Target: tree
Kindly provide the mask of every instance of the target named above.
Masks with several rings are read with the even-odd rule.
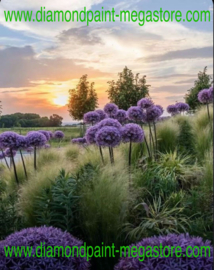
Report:
[[[55,127],[60,126],[62,125],[62,120],[64,119],[60,116],[56,114],[54,114],[51,116],[50,117],[49,125],[52,126],[57,126]]]
[[[125,67],[123,71],[117,75],[119,75],[119,78],[117,82],[113,80],[108,82],[109,86],[108,90],[107,90],[110,101],[118,105],[119,108],[122,109],[126,110],[131,106],[136,106],[138,101],[139,100],[144,97],[150,96],[149,95],[149,87],[151,86],[146,84],[146,76],[144,76],[140,78],[138,73],[134,76],[133,72],[126,67]]]
[[[0,100],[0,117],[2,113],[2,105]]]
[[[69,90],[69,97],[68,110],[70,114],[75,120],[79,120],[83,119],[83,116],[86,112],[96,110],[94,109],[98,107],[98,99],[97,94],[94,88],[94,83],[89,83],[87,79],[87,75],[83,75],[80,79],[79,83],[76,87],[76,89],[73,89]]]
[[[203,73],[201,70],[198,74],[198,78],[195,82],[193,87],[191,89],[187,90],[187,94],[185,96],[185,100],[189,105],[192,110],[195,110],[200,103],[198,100],[198,94],[201,90],[210,88],[213,82],[212,80],[212,76],[208,75],[207,72],[207,67],[205,67],[203,71]]]

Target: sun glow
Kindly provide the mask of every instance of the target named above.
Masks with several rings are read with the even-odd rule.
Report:
[[[65,106],[68,102],[68,97],[66,96],[59,96],[55,98],[54,97],[53,102],[54,104],[60,106]]]

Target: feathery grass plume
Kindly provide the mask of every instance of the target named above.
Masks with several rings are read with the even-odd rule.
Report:
[[[74,145],[69,145],[69,146],[65,148],[65,156],[67,160],[72,161],[76,161],[79,155],[80,150],[78,146]]]
[[[175,150],[177,146],[177,142],[179,134],[179,128],[178,124],[174,122],[169,119],[170,120],[167,120],[158,124],[157,127],[157,140],[159,141],[158,145],[158,149],[159,151],[164,153]]]
[[[95,111],[91,111],[84,114],[84,123],[91,124],[93,125],[100,121],[100,114]]]
[[[130,251],[135,247],[137,247],[133,250],[150,246],[151,250],[156,247],[163,246],[165,256],[159,253],[157,257],[147,256],[142,252],[134,257],[130,257],[126,249],[124,256],[120,259],[119,263],[115,266],[114,270],[139,269],[151,269],[155,270],[162,269],[196,269],[201,270],[205,269],[210,270],[212,269],[213,261],[213,248],[210,241],[205,241],[201,238],[189,236],[189,234],[169,234],[164,236],[153,236],[149,238],[143,238],[140,242],[136,244],[130,245]],[[198,245],[199,250],[203,250],[203,255],[196,258],[189,258],[190,252],[187,258],[186,252],[190,246],[192,251]],[[181,251],[181,256],[178,257],[175,251],[171,251],[169,247],[179,247]],[[205,246],[209,248],[211,254],[208,256],[207,252],[204,248]]]
[[[90,264],[87,260],[87,256],[85,258],[82,250],[80,255],[76,249],[72,249],[72,247],[78,247],[79,250],[82,245],[83,247],[83,242],[72,236],[72,235],[57,228],[43,226],[45,227],[31,228],[24,229],[9,236],[3,241],[0,244],[0,258],[2,269],[20,269],[20,264],[23,269],[35,269],[35,267],[38,269],[52,269],[54,264],[54,269],[77,270],[89,270]],[[31,247],[33,251],[34,255],[36,250],[38,251],[38,247],[42,245],[45,249],[50,251],[50,247],[54,248],[60,243],[61,248],[63,246],[64,251],[61,250],[60,255],[56,255],[55,257],[46,256],[31,256],[31,259],[27,256],[22,256],[20,257],[13,254],[11,260],[8,260],[4,252],[4,245],[13,246],[17,247],[21,246],[26,248]],[[74,250],[73,256],[67,256],[68,253],[66,249],[70,245],[70,249],[69,253]],[[40,250],[40,255],[42,254],[42,251]]]

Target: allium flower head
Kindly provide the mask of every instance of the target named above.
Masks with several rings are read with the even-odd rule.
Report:
[[[93,126],[87,129],[85,136],[86,140],[88,144],[95,144],[96,142],[95,137],[96,133],[98,130],[98,125],[94,125],[96,126]]]
[[[160,105],[155,105],[156,107],[160,109],[161,113],[161,116],[163,114],[164,110],[162,106]]]
[[[29,146],[28,143],[27,137],[22,135],[18,135],[17,138],[16,142],[16,146],[15,149],[25,149]]]
[[[210,96],[211,100],[213,100],[213,87],[211,87],[209,88]]]
[[[41,130],[37,131],[41,133],[44,135],[45,135],[45,136],[48,142],[50,139],[50,135],[49,131]]]
[[[82,144],[86,144],[87,142],[85,137],[81,138],[78,138],[72,139],[72,143],[82,145]]]
[[[93,111],[89,111],[91,112],[86,112],[88,113],[84,114],[84,122],[89,124],[93,124],[99,122],[100,120],[100,116],[97,112]]]
[[[119,109],[116,113],[113,118],[117,120],[121,123],[124,123],[127,119],[127,112],[125,110],[121,109]]]
[[[107,147],[114,147],[120,144],[121,140],[121,132],[117,128],[109,126],[107,126],[98,130],[96,134],[96,143],[98,146]]]
[[[153,105],[153,101],[149,98],[142,98],[142,99],[138,101],[137,106],[141,107],[142,109],[146,109]]]
[[[16,150],[12,150],[9,148],[8,148],[4,151],[4,155],[7,157],[14,157],[16,154],[17,153]]]
[[[33,147],[30,147],[26,148],[26,150],[27,153],[31,153],[35,150],[34,149]]]
[[[144,120],[147,120],[145,121],[149,123],[151,122],[155,122],[162,114],[162,112],[159,107],[158,107],[154,105],[152,106],[150,106],[146,111],[146,116]]]
[[[183,112],[188,111],[190,107],[189,106],[187,103],[179,102],[177,104],[176,102],[177,109],[178,107],[178,112]]]
[[[4,152],[1,152],[0,155],[0,160],[4,159],[6,156]]]
[[[0,134],[0,147],[3,148],[7,148],[16,149],[17,139],[19,135],[17,133],[9,131],[7,131]]]
[[[50,139],[54,137],[52,136],[54,136],[52,131],[48,131]]]
[[[100,110],[95,110],[95,112],[99,114],[100,117],[99,121],[100,119],[100,121],[108,117],[106,113],[102,110],[98,109]]]
[[[167,112],[170,114],[174,115],[178,113],[178,109],[176,105],[169,105],[167,108]]]
[[[208,89],[205,89],[201,90],[198,94],[198,99],[200,103],[207,104],[211,102],[212,102],[212,100],[211,91]]]
[[[45,145],[47,141],[46,137],[42,134],[42,133],[36,131],[28,133],[27,137],[26,135],[26,139],[27,141],[29,146],[36,147],[41,147]]]
[[[140,247],[151,247],[152,249],[155,247],[163,246],[165,256],[162,256],[159,252],[159,256],[155,257],[149,257],[145,256],[143,260],[140,261],[139,254],[135,257],[131,257],[127,254],[122,258],[120,259],[119,263],[115,266],[114,270],[143,269],[151,269],[155,270],[168,269],[170,270],[175,269],[184,269],[211,270],[213,263],[213,248],[210,241],[205,241],[200,237],[192,237],[187,234],[186,235],[182,234],[177,235],[175,234],[171,234],[164,236],[154,236],[149,238],[145,238],[136,244],[130,246],[130,251],[135,245],[135,249],[139,250],[141,256],[144,256],[143,251],[140,251]],[[202,252],[203,256],[193,257],[191,255],[192,251],[196,245]],[[205,255],[205,250],[203,246],[210,247],[210,256]],[[180,257],[176,256],[176,247],[179,247],[180,251]],[[188,259],[186,252],[191,256]],[[170,247],[175,247],[174,250]],[[191,248],[187,249],[189,245]]]
[[[0,242],[0,261],[1,269],[41,269],[48,269],[79,270],[89,270],[90,264],[87,260],[87,257],[84,256],[84,250],[81,251],[80,247],[83,246],[83,242],[72,236],[72,235],[57,228],[49,227],[35,227],[33,228],[28,228],[12,234],[7,237],[4,241]],[[15,256],[13,253],[9,260],[5,255],[4,246],[15,247],[24,247],[32,249],[32,255],[29,259],[29,256]],[[44,253],[41,254],[41,249],[37,247],[41,246],[42,242],[42,248],[49,250],[54,250],[58,246],[62,247],[65,254],[60,256],[52,257],[44,256]],[[82,254],[77,254],[76,249],[72,247],[77,247]],[[39,252],[40,256],[36,256],[36,251]],[[72,251],[72,256],[69,256],[70,250]],[[70,249],[67,248],[69,245]],[[74,251],[74,257],[73,254],[73,249]],[[60,247],[60,252],[62,252]]]
[[[49,149],[51,147],[50,144],[45,144],[44,147],[44,149]]]
[[[127,112],[127,115],[129,120],[138,121],[142,121],[142,120],[144,116],[143,112],[141,108],[142,107],[137,106],[133,106],[129,108]]]
[[[132,142],[139,143],[143,141],[144,139],[144,132],[140,126],[136,124],[130,123],[131,124],[127,124],[123,127],[122,134],[122,138],[123,142]]]
[[[122,126],[119,122],[118,120],[110,118],[108,118],[103,120],[98,124],[99,129],[100,128],[108,126],[110,126],[114,127],[118,129],[121,129],[122,127]]]
[[[117,110],[118,110],[118,106],[116,104],[112,103],[107,103],[109,104],[106,104],[104,108],[104,112],[108,114],[110,117],[116,114]]]
[[[55,131],[54,134],[54,138],[59,139],[63,139],[65,135],[62,131],[58,130],[59,131]]]

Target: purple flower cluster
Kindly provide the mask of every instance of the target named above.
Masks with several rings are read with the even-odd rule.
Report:
[[[95,112],[99,114],[100,120],[99,118],[100,121],[106,118],[107,118],[107,114],[102,110],[96,110]]]
[[[85,137],[88,144],[95,144],[96,142],[96,141],[95,137],[98,130],[98,125],[94,126],[93,126],[87,129]]]
[[[58,130],[59,131],[55,131],[53,137],[57,139],[63,139],[65,135],[62,131]]]
[[[82,138],[76,138],[72,139],[72,143],[75,144],[77,144],[82,145],[87,143],[86,138],[84,137]]]
[[[201,270],[205,269],[210,270],[212,269],[213,261],[213,248],[210,241],[206,241],[204,242],[202,238],[198,237],[192,237],[187,234],[182,234],[178,235],[174,234],[170,234],[165,236],[155,236],[148,238],[142,240],[136,244],[130,246],[130,251],[133,248],[141,250],[136,257],[129,257],[127,253],[124,257],[120,259],[119,263],[115,266],[114,270],[143,269],[151,269],[155,270],[166,269],[194,269]],[[162,253],[167,255],[165,256],[158,255],[158,257],[148,256],[143,257],[145,254],[142,248],[144,246],[146,254],[152,254],[152,250],[155,246],[159,247],[160,245],[163,246]],[[203,252],[203,256],[193,257],[194,256],[189,257],[185,255],[188,250],[190,256],[192,251],[192,250],[187,248],[188,246],[194,248],[196,245]],[[176,256],[175,249],[170,249],[170,247],[179,247],[181,251],[181,256]],[[203,246],[210,247],[210,257],[204,254],[205,250],[206,249],[202,249]],[[173,256],[171,256],[171,252],[173,252]],[[141,260],[141,254],[143,259],[145,260]],[[146,248],[146,247],[151,247],[150,249]]]
[[[151,106],[153,105],[153,101],[149,98],[142,98],[142,99],[138,101],[137,106],[141,107],[143,109],[147,109]]]
[[[96,143],[99,146],[106,147],[114,147],[120,144],[121,138],[121,134],[120,130],[114,127],[110,126],[106,126],[99,130],[97,132],[95,137]]]
[[[88,124],[94,124],[100,121],[100,114],[94,111],[89,111],[91,112],[86,112],[88,113],[84,114],[84,122]]]
[[[123,142],[133,142],[138,143],[143,142],[144,138],[144,132],[142,128],[139,125],[135,124],[130,123],[132,124],[127,124],[123,127],[122,132],[122,138]]]
[[[119,122],[118,120],[110,118],[108,118],[103,120],[96,126],[99,128],[99,129],[107,126],[116,127],[114,128],[121,129],[122,127],[122,126]]]
[[[162,110],[158,107],[160,106],[153,105],[149,107],[146,111],[145,118],[142,120],[148,123],[154,122],[159,119],[159,118],[162,114],[163,113]]]
[[[207,104],[212,102],[213,96],[213,88],[209,88],[211,89],[205,89],[201,90],[198,94],[198,99],[200,103]]]
[[[83,242],[74,237],[70,234],[59,229],[51,227],[37,227],[31,228],[24,229],[20,231],[10,235],[4,241],[0,242],[0,269],[45,269],[84,270],[89,270],[90,264],[87,260],[87,258],[76,253],[76,249],[72,249],[73,246],[80,248],[83,244]],[[9,258],[5,257],[4,246],[15,247],[22,246],[27,248],[30,247],[32,248],[32,254],[35,254],[36,248],[41,256],[33,256],[29,257],[24,256],[20,257],[13,255]],[[41,254],[41,249],[36,247],[41,246],[41,242],[46,251],[53,250],[55,246],[63,247],[67,256],[62,256],[51,257],[47,257]],[[70,252],[74,250],[74,256],[69,256]],[[69,249],[65,248],[69,246]],[[84,255],[82,249],[82,255]]]
[[[176,115],[178,112],[178,107],[175,105],[169,105],[167,108],[167,112],[172,115]]]
[[[16,156],[16,152],[17,154],[16,150],[13,150],[9,148],[7,148],[4,152],[4,154],[5,156],[10,158]]]
[[[119,109],[113,117],[114,119],[118,120],[121,124],[125,122],[127,119],[127,112],[125,110]]]
[[[188,104],[183,102],[180,102],[176,103],[176,106],[178,110],[178,112],[182,112],[189,111],[190,108]]]
[[[110,117],[111,117],[116,114],[118,110],[118,106],[116,104],[112,103],[107,103],[109,104],[106,104],[104,108],[104,112]]]
[[[45,135],[45,136],[48,142],[50,140],[51,136],[49,131],[41,130],[37,131],[41,133],[44,135]]]
[[[138,121],[142,121],[144,116],[143,112],[141,108],[142,107],[137,106],[133,106],[129,108],[127,112],[127,115],[129,120]]]
[[[4,149],[5,148],[17,149],[17,143],[18,137],[19,135],[17,133],[9,131],[7,131],[0,134],[0,147]]]
[[[45,135],[44,135],[40,132],[35,131],[33,132],[28,133],[27,137],[26,135],[26,140],[28,141],[28,145],[34,147],[42,147],[47,143],[47,139],[46,139]]]

